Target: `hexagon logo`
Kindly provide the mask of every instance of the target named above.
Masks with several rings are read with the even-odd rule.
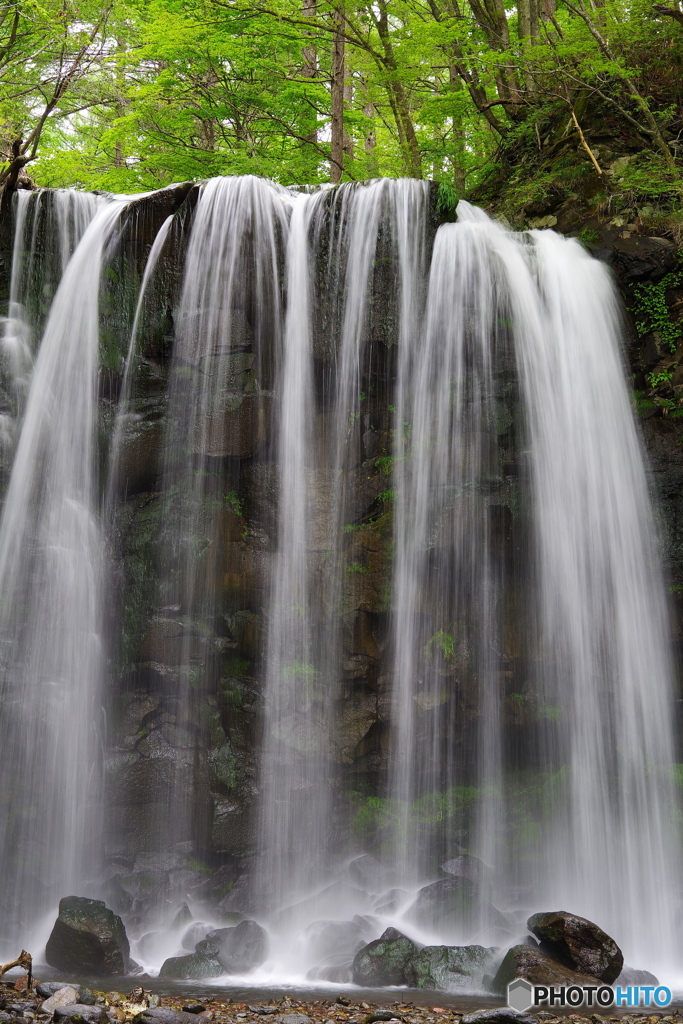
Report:
[[[524,979],[519,978],[512,981],[508,986],[508,1005],[515,1010],[519,1012],[525,1011],[533,1006],[532,985]]]

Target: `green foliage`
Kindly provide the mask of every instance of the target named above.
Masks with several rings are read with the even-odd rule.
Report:
[[[235,514],[241,517],[243,514],[243,501],[240,499],[235,491],[231,490],[225,494],[225,499],[229,504]]]
[[[653,332],[657,332],[662,342],[674,353],[681,334],[680,325],[672,319],[666,299],[667,290],[679,285],[683,279],[683,268],[679,267],[663,276],[659,281],[635,285],[633,289],[635,325],[640,336]],[[658,374],[662,379],[658,383],[671,379]],[[651,382],[651,387],[656,385]]]
[[[600,243],[600,234],[594,229],[586,227],[579,232],[578,238],[585,247],[589,249],[594,246]]]
[[[647,379],[651,387],[654,388],[661,384],[667,383],[672,379],[673,375],[672,371],[663,370],[656,373],[654,372],[647,374]]]
[[[378,469],[383,475],[390,475],[392,471],[395,457],[391,455],[384,455],[377,458],[374,464],[376,469]]]
[[[444,657],[448,660],[454,656],[455,650],[455,641],[453,635],[440,628],[427,642],[425,646],[425,654],[430,658],[435,647],[439,649]]]
[[[456,209],[458,201],[458,197],[454,187],[450,182],[443,181],[439,183],[437,195],[436,208],[437,214],[444,220],[454,220],[456,215]]]
[[[673,19],[658,15],[647,0],[604,0],[599,6],[558,4],[552,15],[536,0],[531,2],[538,18],[526,26],[515,5],[436,2],[422,5],[410,0],[380,0],[375,4],[348,3],[344,5],[345,73],[343,178],[357,180],[379,175],[429,177],[439,182],[435,206],[439,219],[452,219],[458,197],[480,190],[504,197],[507,212],[521,223],[580,195],[613,211],[648,202],[672,213],[680,207],[681,179],[676,146],[683,124],[680,82],[683,72],[683,33]],[[5,156],[16,143],[38,183],[131,192],[218,174],[259,173],[285,184],[324,182],[330,178],[332,46],[337,0],[321,0],[303,14],[300,0],[276,0],[265,6],[242,0],[113,0],[102,7],[91,0],[13,0],[0,11],[0,132]],[[576,123],[606,166],[599,180]],[[622,166],[613,156],[626,152],[630,158]]]
[[[345,570],[347,577],[355,574],[365,574],[369,573],[369,569],[365,567],[359,563],[352,563],[347,565]]]
[[[312,679],[315,675],[315,668],[311,663],[305,662],[295,659],[290,666],[284,666],[282,670],[282,675],[286,678],[307,678]]]

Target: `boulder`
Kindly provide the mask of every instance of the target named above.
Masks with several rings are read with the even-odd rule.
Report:
[[[108,909],[103,901],[71,896],[61,899],[59,906],[59,914],[47,943],[45,957],[49,965],[63,972],[76,972],[95,976],[120,975],[134,971],[138,965],[130,959],[128,939],[121,918]]]
[[[95,997],[91,990],[85,988],[74,982],[61,981],[55,982],[45,982],[39,983],[36,987],[36,994],[46,1000],[65,987],[71,987],[78,994],[77,1002],[88,1005],[94,1005],[95,1001]]]
[[[234,974],[246,973],[255,969],[265,961],[267,950],[267,936],[265,930],[254,921],[246,920],[236,926],[210,931],[204,940],[195,947],[197,952],[205,952],[204,946],[215,948],[217,958],[223,967],[223,973]]]
[[[527,922],[529,928],[540,941],[540,950],[567,967],[580,973],[594,976],[607,984],[613,984],[623,969],[623,955],[615,941],[596,925],[588,920],[563,911],[534,914]]]
[[[413,959],[407,974],[409,986],[417,988],[441,990],[451,990],[462,985],[465,980],[471,983],[474,978],[480,982],[491,959],[497,951],[496,947],[486,948],[476,944],[467,946],[427,946],[422,948]]]
[[[179,980],[200,980],[223,976],[226,972],[217,955],[217,947],[199,942],[200,946],[207,945],[207,948],[189,955],[169,958],[164,961],[159,972],[159,977],[171,978]]]
[[[483,861],[476,857],[468,854],[461,854],[445,862],[441,866],[441,871],[447,875],[465,878],[477,884],[482,884],[490,871]]]
[[[350,861],[347,867],[348,875],[352,882],[360,888],[371,893],[381,893],[387,886],[387,870],[377,859],[368,854],[363,854]]]
[[[368,987],[408,984],[408,975],[417,952],[417,947],[410,939],[394,928],[387,928],[381,937],[364,946],[354,957],[352,971],[354,984]]]
[[[461,1019],[460,1024],[513,1024],[538,1024],[536,1017],[529,1013],[521,1013],[509,1007],[501,1007],[499,1008],[479,1010],[472,1013],[464,1015]]]
[[[623,987],[622,988],[635,985],[642,986],[651,986],[649,985],[659,986],[660,982],[653,974],[645,970],[634,969],[625,965],[613,984]]]
[[[133,1019],[133,1024],[197,1024],[197,1019],[195,1015],[187,1012],[166,1007],[151,1007],[137,1014]]]
[[[309,959],[314,959],[317,964],[306,973],[309,980],[323,980],[338,984],[351,982],[353,960],[356,953],[366,945],[376,931],[375,919],[356,915],[351,921],[315,921],[306,928],[305,933]]]
[[[181,943],[182,948],[191,951],[195,950],[197,943],[204,939],[209,929],[208,925],[201,922],[195,922],[189,926],[182,936]]]
[[[552,985],[556,986],[577,985],[600,985],[604,983],[592,976],[578,973],[553,960],[538,948],[524,944],[511,947],[500,965],[492,984],[492,990],[497,994],[506,995],[508,984],[516,978],[522,978],[534,985]]]
[[[76,1003],[68,1005],[60,1005],[55,1009],[53,1019],[56,1024],[68,1024],[68,1022],[75,1022],[82,1021],[91,1024],[108,1024],[108,1018],[106,1010],[103,1005],[91,1005]]]
[[[41,1012],[45,1013],[54,1014],[57,1007],[65,1005],[72,1005],[79,1002],[79,994],[78,990],[79,986],[75,986],[56,983],[51,983],[50,986],[53,990],[45,999],[41,1006]],[[40,992],[38,994],[42,995],[44,993]]]
[[[438,930],[444,937],[455,937],[482,927],[508,929],[508,923],[505,917],[481,896],[479,888],[473,881],[464,877],[451,875],[424,887],[418,892],[417,897],[407,914],[409,919],[422,927]]]

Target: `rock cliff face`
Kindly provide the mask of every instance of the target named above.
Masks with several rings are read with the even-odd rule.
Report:
[[[209,453],[224,476],[228,497],[209,525],[216,552],[210,584],[218,593],[216,616],[208,638],[202,622],[188,622],[177,607],[160,604],[160,532],[165,512],[163,440],[177,307],[196,187],[184,184],[138,201],[127,216],[103,282],[100,387],[102,478],[106,478],[105,458],[122,382],[122,371],[140,279],[155,235],[167,215],[177,215],[152,285],[139,331],[140,349],[116,479],[110,534],[110,660],[112,668],[107,749],[107,855],[112,868],[107,896],[116,912],[135,915],[170,888],[206,885],[201,872],[184,857],[154,858],[148,851],[163,851],[170,834],[186,843],[186,853],[223,872],[214,878],[213,901],[226,894],[255,851],[255,804],[263,675],[263,645],[276,539],[276,478],[273,453],[275,404],[272,366],[256,364],[253,308],[232,311],[240,343],[231,359],[229,414]],[[343,641],[341,727],[330,753],[341,769],[337,777],[342,794],[375,791],[387,768],[387,726],[390,689],[388,639],[388,591],[391,568],[392,518],[390,494],[391,406],[396,371],[396,324],[392,311],[396,272],[389,251],[376,264],[368,331],[373,358],[362,367],[362,452],[353,471],[353,524],[347,536],[345,587],[339,610],[321,609],[321,614],[339,614]],[[683,308],[683,286],[676,275],[679,252],[669,240],[636,235],[602,223],[570,223],[557,227],[576,233],[588,228],[595,255],[611,265],[626,305],[626,356],[632,371],[660,522],[664,563],[674,609],[683,603],[683,420],[683,358],[678,383],[679,318]],[[205,666],[194,682],[190,717],[183,715],[174,674],[179,648],[189,638],[195,663]],[[194,784],[187,836],[176,836],[168,797],[184,764]],[[7,303],[12,246],[12,210],[5,201],[0,222],[0,312]],[[322,307],[315,342],[319,394],[321,398],[335,359],[329,341],[329,311]],[[319,480],[310,547],[323,548],[332,481]],[[505,713],[511,759],[523,748],[517,738],[529,726],[523,706],[510,698]],[[468,732],[480,713],[465,684],[461,691],[458,741],[466,755]],[[510,555],[524,528],[511,521],[509,500],[500,499],[500,544]],[[679,665],[683,622],[673,616],[672,646]],[[646,303],[656,291],[658,316],[673,324],[668,335]],[[512,674],[523,671],[524,651],[509,651]],[[438,225],[435,189],[432,195],[431,236]],[[50,239],[38,239],[38,258],[44,255]],[[456,670],[444,662],[444,677]]]

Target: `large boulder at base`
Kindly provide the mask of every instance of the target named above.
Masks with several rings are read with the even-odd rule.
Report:
[[[240,974],[252,971],[265,961],[267,953],[267,935],[264,929],[254,921],[246,920],[236,926],[209,931],[205,940],[197,943],[196,952],[206,952],[205,946],[215,948],[217,957],[223,968],[223,973]]]
[[[200,980],[223,976],[226,972],[217,955],[217,949],[214,945],[202,951],[184,956],[167,958],[163,963],[159,972],[159,977],[170,978],[180,980]]]
[[[407,971],[408,983],[411,987],[446,991],[464,987],[471,987],[475,981],[481,983],[484,972],[497,951],[496,947],[486,948],[476,944],[467,946],[427,946],[422,948],[413,959]]]
[[[524,944],[512,947],[507,953],[498,970],[491,986],[495,994],[506,995],[508,984],[516,978],[522,978],[534,985],[552,985],[556,986],[577,985],[600,985],[605,983],[592,976],[580,974],[560,964],[543,953],[541,949]]]
[[[616,980],[623,968],[623,955],[615,941],[596,925],[588,920],[563,911],[534,914],[527,922],[529,928],[539,940],[541,951],[573,970],[596,977],[609,985]]]
[[[377,987],[408,984],[408,974],[417,951],[416,945],[407,937],[392,927],[386,929],[380,938],[371,942],[362,948],[354,957],[352,970],[353,980],[355,984],[367,987]]]
[[[438,931],[446,938],[455,938],[478,927],[508,929],[508,920],[481,896],[478,885],[467,878],[459,876],[449,876],[421,888],[406,916],[418,925]]]
[[[72,896],[61,899],[59,906],[59,914],[47,943],[45,956],[47,964],[61,971],[97,976],[122,975],[133,972],[138,966],[129,957],[129,943],[121,918],[108,909],[103,901]]]

